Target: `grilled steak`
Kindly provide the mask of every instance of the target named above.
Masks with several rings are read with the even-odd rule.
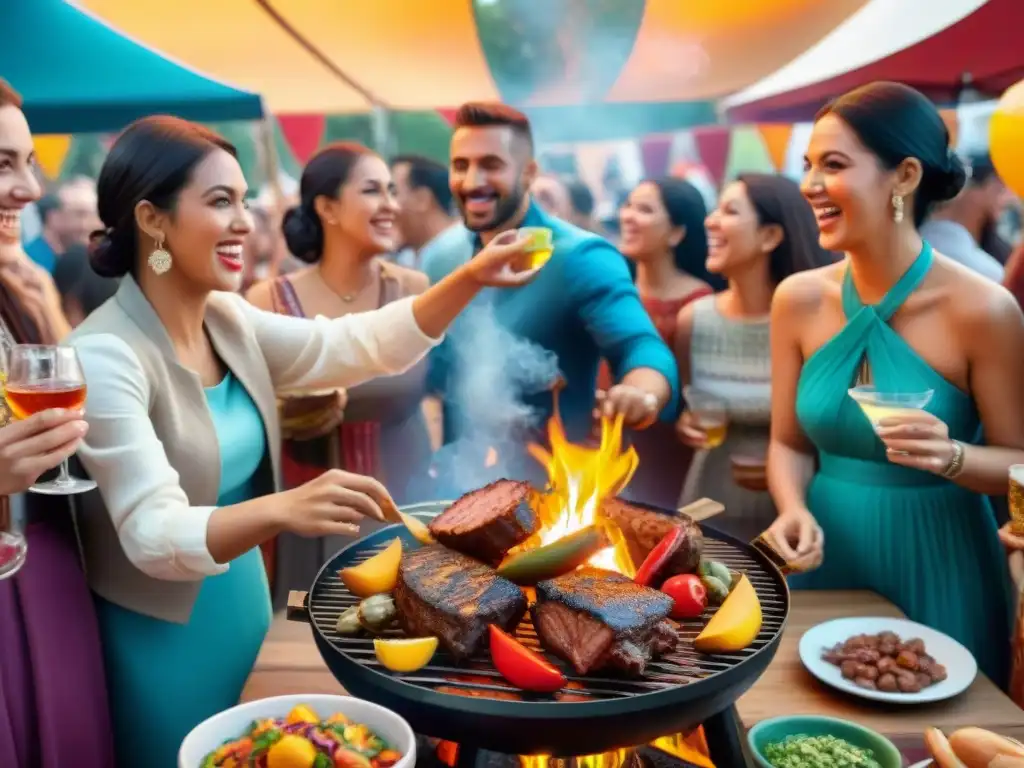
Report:
[[[502,479],[462,496],[429,524],[429,531],[438,542],[458,551],[495,566],[499,564],[511,548],[523,542],[538,529],[538,521],[529,503],[532,488],[528,483]]]
[[[518,625],[527,608],[527,600],[522,588],[499,576],[490,567],[459,553],[441,546],[434,545],[414,550],[403,556],[394,595],[399,624],[411,636],[437,636],[442,645],[459,660],[471,656],[487,636],[489,624],[493,623],[510,632]]]
[[[645,558],[673,527],[683,527],[687,534],[686,538],[663,572],[666,577],[683,573],[691,573],[697,570],[703,550],[703,536],[698,525],[686,515],[664,513],[632,505],[615,497],[602,502],[600,513],[617,524],[624,536],[634,563],[638,569]]]
[[[635,675],[642,675],[650,659],[673,650],[680,637],[676,626],[666,619],[674,601],[663,593],[639,585],[619,574],[593,568],[585,568],[536,585],[537,601],[531,609],[534,625],[542,644],[549,650],[570,662],[580,675],[606,667],[613,667]]]

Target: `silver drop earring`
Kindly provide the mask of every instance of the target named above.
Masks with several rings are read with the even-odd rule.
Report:
[[[148,264],[155,274],[160,275],[164,274],[169,271],[172,265],[172,257],[169,251],[166,250],[163,245],[163,238],[161,237],[157,242],[157,246],[151,253],[148,258]]]
[[[893,193],[891,200],[893,211],[893,221],[898,224],[902,222],[904,218],[904,202],[903,197]]]

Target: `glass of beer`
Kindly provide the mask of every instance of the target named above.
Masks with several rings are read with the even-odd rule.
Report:
[[[723,444],[727,436],[728,418],[726,405],[724,401],[710,393],[689,386],[684,388],[683,395],[695,427],[705,433],[706,439],[704,446],[707,449],[713,449]]]
[[[521,266],[520,271],[538,269],[546,264],[553,252],[553,234],[551,229],[544,227],[523,227],[518,230],[518,236],[530,239],[526,247],[528,258]]]
[[[15,419],[24,419],[36,413],[52,409],[81,410],[86,400],[86,383],[76,352],[73,347],[44,345],[18,345],[11,350],[5,393],[7,403]],[[37,483],[29,489],[34,492],[51,495],[67,495],[85,492],[96,488],[95,482],[70,476],[67,460],[63,460],[57,479]]]
[[[1024,463],[1010,466],[1009,473],[1009,481],[1008,502],[1010,517],[1010,530],[1014,535],[1024,537]]]

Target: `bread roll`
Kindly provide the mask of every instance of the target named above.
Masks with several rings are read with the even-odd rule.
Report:
[[[932,727],[925,731],[925,742],[928,749],[931,754],[937,768],[967,768],[954,751],[945,735],[940,729]]]
[[[974,727],[958,729],[948,739],[949,746],[967,768],[994,768],[998,765],[1007,767],[1018,765],[1024,768],[1024,745],[989,731]],[[1001,756],[1012,761],[1001,760],[997,765],[994,761]]]

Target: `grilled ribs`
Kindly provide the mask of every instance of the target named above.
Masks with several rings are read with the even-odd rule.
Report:
[[[686,532],[685,540],[663,571],[665,577],[685,573],[691,573],[697,571],[703,550],[703,536],[698,524],[686,515],[664,513],[633,505],[616,498],[610,498],[601,503],[600,514],[614,522],[622,532],[634,563],[638,568],[647,556],[673,527],[682,527]]]
[[[496,574],[493,569],[471,558],[444,547],[434,545],[414,550],[403,556],[394,595],[400,624],[409,636],[437,636],[442,646],[460,660],[472,655],[488,635],[488,625],[493,623],[510,632],[514,630],[527,610],[527,599],[521,588]]]
[[[568,661],[581,676],[608,666],[634,675],[642,675],[651,659],[674,649],[680,637],[676,626],[666,619],[674,601],[665,594],[639,585],[620,574],[593,568],[584,568],[536,585],[537,601],[531,608],[534,625],[542,644],[549,650]]]
[[[529,503],[532,488],[528,483],[502,479],[462,496],[429,524],[429,531],[437,541],[464,554],[495,566],[501,563],[508,551],[531,536],[538,529],[538,521]]]

